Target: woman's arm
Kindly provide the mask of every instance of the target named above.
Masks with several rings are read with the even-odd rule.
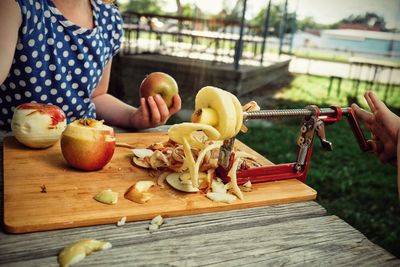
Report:
[[[110,61],[106,66],[101,80],[98,86],[92,94],[92,99],[96,106],[97,115],[99,119],[104,119],[107,124],[127,128],[141,129],[155,127],[164,124],[170,116],[180,110],[181,104],[181,100],[179,96],[175,96],[173,106],[169,110],[164,101],[160,96],[150,97],[147,100],[143,98],[139,99],[141,104],[139,108],[135,108],[123,102],[111,95],[107,93],[110,78],[111,66],[112,62]]]
[[[18,38],[18,31],[22,21],[20,10],[18,5],[15,0],[1,0],[0,3],[0,84],[2,84],[6,78],[9,72],[12,62]]]

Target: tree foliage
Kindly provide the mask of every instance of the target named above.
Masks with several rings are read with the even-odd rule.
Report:
[[[370,28],[376,28],[383,31],[386,30],[386,23],[384,17],[377,14],[373,12],[366,12],[365,14],[357,15],[351,15],[348,17],[343,19],[338,23],[345,23],[363,25],[367,26]]]
[[[309,29],[317,29],[319,30],[324,29],[328,29],[333,28],[333,25],[316,23],[313,17],[305,17],[304,19],[300,20],[297,21],[297,25],[298,29],[303,30],[303,31]]]
[[[271,35],[278,36],[279,34],[282,21],[282,17],[284,16],[284,8],[282,5],[278,5],[272,4],[271,7],[270,11],[269,24],[269,34]],[[259,28],[260,33],[264,27],[266,16],[268,6],[266,6],[260,10],[254,18],[250,20],[250,24]],[[294,25],[291,20],[295,18],[295,14],[293,13],[288,13],[287,15],[287,19],[286,23],[285,30],[286,33],[290,33],[292,29],[290,28],[295,26]]]
[[[127,11],[137,12],[144,13],[161,14],[165,14],[165,13],[161,7],[165,4],[165,0],[130,0],[129,2],[121,6],[122,10]]]

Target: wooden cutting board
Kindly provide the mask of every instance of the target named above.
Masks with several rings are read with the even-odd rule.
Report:
[[[267,205],[312,200],[316,198],[316,191],[295,179],[255,184],[252,192],[244,192],[244,200],[237,200],[230,204],[212,202],[202,193],[183,193],[169,187],[152,187],[150,191],[155,195],[150,201],[144,204],[138,204],[127,200],[123,196],[126,190],[138,180],[155,179],[151,177],[147,171],[136,167],[131,164],[132,151],[127,148],[117,147],[111,162],[100,171],[90,172],[84,172],[70,168],[65,161],[61,153],[59,143],[45,150],[36,150],[27,148],[18,143],[14,137],[6,137],[4,141],[4,226],[6,231],[10,233],[20,233],[85,226],[104,224],[114,224],[125,215],[128,221],[148,220],[160,214],[167,217],[230,210]],[[117,141],[131,144],[140,147],[145,147],[154,142],[166,141],[168,137],[166,133],[130,133],[117,135]],[[92,196],[105,189],[111,189],[119,194],[118,204],[113,205],[105,205],[94,200]],[[273,164],[237,140],[236,146],[257,156],[260,163],[265,164]],[[46,187],[46,193],[41,192],[41,185]]]

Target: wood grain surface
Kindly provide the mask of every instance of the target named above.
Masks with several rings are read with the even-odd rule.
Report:
[[[257,184],[253,186],[253,192],[244,193],[244,200],[237,200],[231,204],[215,203],[206,198],[203,193],[183,193],[166,186],[165,188],[153,187],[150,191],[155,195],[147,204],[138,204],[122,198],[125,191],[133,184],[139,180],[154,180],[146,170],[135,167],[131,164],[132,150],[125,148],[116,148],[112,161],[102,170],[94,172],[83,172],[70,168],[66,163],[63,158],[58,144],[50,148],[42,150],[34,150],[23,147],[12,137],[6,137],[4,143],[4,227],[7,232],[14,233],[19,233],[105,224],[115,224],[121,217],[126,216],[128,221],[148,220],[159,214],[168,217],[245,208],[302,201],[315,199],[316,191],[295,179]],[[140,147],[145,147],[154,142],[166,141],[169,137],[164,133],[130,133],[117,135],[117,141],[131,144]],[[96,193],[109,188],[119,193],[119,202],[114,205],[107,205],[94,201],[93,197]],[[258,156],[258,161],[264,164],[271,164],[268,160],[238,141],[236,146]],[[41,193],[41,185],[46,185],[47,193]]]
[[[244,209],[168,218],[158,231],[152,232],[148,230],[149,221],[130,222],[120,228],[115,225],[105,225],[14,235],[0,233],[0,266],[57,266],[57,254],[66,246],[82,238],[91,238],[111,242],[113,247],[109,250],[93,253],[77,265],[82,266],[399,266],[400,260],[372,243],[363,235],[336,216],[328,216],[325,210],[314,201],[304,202]]]
[[[302,202],[234,210],[168,218],[157,232],[148,231],[149,221],[130,222],[121,227],[111,224],[20,234],[10,234],[0,231],[0,266],[58,266],[57,255],[67,245],[84,238],[93,238],[112,242],[112,249],[94,253],[80,262],[77,266],[224,266],[389,266],[400,266],[400,260],[371,242],[366,237],[339,218],[326,213],[325,209],[313,201]],[[0,185],[3,183],[2,163],[0,165]],[[0,144],[0,161],[2,161],[2,148]],[[0,200],[1,208],[4,202]]]

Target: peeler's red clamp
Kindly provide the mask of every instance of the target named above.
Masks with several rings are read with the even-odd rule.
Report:
[[[267,119],[279,117],[286,117],[303,116],[303,120],[297,141],[299,147],[296,162],[266,166],[249,168],[243,165],[237,171],[237,184],[243,184],[250,180],[253,183],[296,178],[295,179],[305,182],[312,152],[312,146],[315,134],[319,137],[322,147],[327,150],[332,150],[332,144],[325,139],[325,129],[324,125],[329,125],[341,120],[343,116],[347,118],[353,133],[362,151],[369,151],[371,148],[365,137],[355,116],[354,111],[350,108],[341,108],[338,106],[332,106],[329,108],[320,109],[315,106],[309,106],[305,109],[291,110],[272,110],[258,111],[246,113],[246,119]],[[223,148],[221,147],[219,163],[216,173],[226,184],[230,179],[228,172],[234,162],[235,156],[233,149],[234,138],[224,142]],[[224,157],[226,162],[224,164]]]

